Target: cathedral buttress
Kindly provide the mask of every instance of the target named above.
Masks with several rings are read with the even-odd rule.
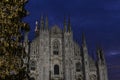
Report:
[[[64,74],[65,80],[74,80],[75,79],[74,72],[74,64],[73,59],[74,61],[73,55],[74,57],[73,52],[74,54],[73,47],[74,49],[73,44],[73,38],[71,28],[70,21],[70,17],[68,20],[68,27],[66,27],[66,21],[64,21],[64,41],[63,39],[64,43]]]
[[[97,48],[97,62],[98,76],[98,80],[108,80],[107,77],[107,66],[106,66],[104,54],[102,49],[101,48]]]
[[[70,16],[68,18],[68,32],[71,32],[71,27]]]
[[[67,32],[67,28],[66,21],[66,17],[64,17],[64,32]]]
[[[48,16],[46,16],[45,23],[45,30],[46,30],[50,29],[48,27]]]
[[[90,77],[89,72],[89,64],[88,55],[88,51],[86,43],[86,41],[84,33],[82,35],[82,50],[83,58],[83,62],[84,72],[83,70],[84,75],[84,79],[86,80],[90,80],[90,79],[89,75]]]

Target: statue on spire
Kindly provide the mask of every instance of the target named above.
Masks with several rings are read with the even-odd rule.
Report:
[[[36,24],[35,31],[36,36],[40,35],[39,34],[39,28],[38,21],[36,21],[35,24]]]
[[[38,21],[36,21],[35,24],[36,24],[35,31],[36,32],[40,31],[39,30]]]

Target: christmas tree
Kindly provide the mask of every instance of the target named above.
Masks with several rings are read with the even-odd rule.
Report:
[[[24,7],[25,7],[25,4],[29,1],[25,0],[0,0],[0,80],[26,80],[25,69],[23,66],[23,61],[22,59],[24,55],[25,57],[25,51],[22,45],[21,44],[21,39],[22,37],[21,32],[24,31],[29,31],[29,25],[26,23],[22,21],[22,18],[26,16],[27,14],[27,12]]]

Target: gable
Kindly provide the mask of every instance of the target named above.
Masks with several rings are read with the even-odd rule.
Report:
[[[58,25],[54,25],[51,29],[51,33],[54,34],[61,34],[62,32],[62,31],[59,27]]]

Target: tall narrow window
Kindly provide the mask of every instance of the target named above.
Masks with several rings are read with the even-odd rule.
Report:
[[[83,80],[80,78],[78,78],[78,80]]]
[[[79,61],[77,64],[76,62],[76,71],[79,72],[80,72],[81,68],[81,65]]]
[[[59,53],[59,41],[55,40],[53,43],[53,53],[54,55],[58,55]]]
[[[59,67],[60,66],[56,65],[54,67],[54,73],[55,75],[59,75]]]
[[[31,78],[29,79],[31,80],[35,80],[35,78],[33,77]]]
[[[31,60],[31,62],[30,66],[31,70],[35,70],[36,63],[34,62],[36,61]]]

